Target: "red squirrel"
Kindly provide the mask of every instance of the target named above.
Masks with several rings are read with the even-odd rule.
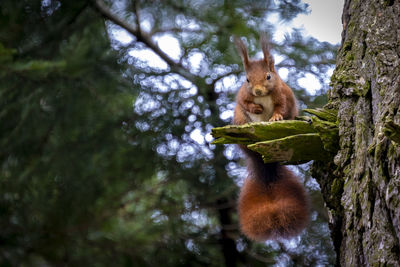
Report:
[[[264,163],[260,154],[252,151],[243,145],[239,145],[246,157],[248,174],[240,193],[238,206],[240,226],[243,233],[249,238],[256,241],[262,241],[270,239],[287,238],[297,235],[306,227],[309,217],[309,207],[308,200],[305,190],[296,177],[288,168],[277,163]],[[247,48],[241,39],[235,37],[235,43],[242,59],[247,78],[238,92],[233,122],[238,125],[251,122],[270,121],[277,121],[285,119],[294,119],[298,112],[294,95],[292,91],[281,79],[275,69],[273,57],[270,53],[269,44],[265,36],[261,36],[261,45],[264,57],[260,60],[249,60]]]

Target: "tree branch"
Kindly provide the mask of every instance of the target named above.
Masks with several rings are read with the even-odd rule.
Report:
[[[296,120],[286,120],[274,122],[269,122],[253,123],[241,125],[230,125],[223,127],[213,128],[211,133],[215,139],[212,144],[230,144],[234,143],[247,145],[249,149],[259,153],[263,156],[263,160],[267,163],[276,162],[283,162],[287,164],[297,164],[304,163],[311,160],[320,160],[325,158],[329,158],[336,154],[338,146],[338,128],[335,122],[330,121],[336,121],[337,110],[313,109],[315,110],[308,109],[307,112],[316,115],[304,122],[300,117]]]
[[[171,28],[157,29],[152,30],[151,35],[158,34],[169,32],[173,32],[178,33],[182,32],[195,33],[202,33],[202,30],[200,29],[193,29],[185,28],[173,27],[169,27]]]
[[[112,13],[102,0],[95,0],[95,6],[102,16],[109,20],[115,24],[123,28],[130,33],[135,36],[137,41],[143,43],[148,47],[154,52],[169,65],[170,69],[195,84],[197,77],[180,64],[176,62],[164,52],[161,50],[157,44],[153,42],[150,34],[140,31],[139,23],[135,28],[125,21],[121,19],[116,15]],[[136,19],[138,20],[137,14],[138,10],[138,6],[135,7]]]
[[[231,71],[220,76],[213,80],[211,84],[209,85],[213,87],[211,88],[214,88],[216,83],[221,80],[231,75],[238,75],[242,72],[238,70],[234,70],[236,71]]]

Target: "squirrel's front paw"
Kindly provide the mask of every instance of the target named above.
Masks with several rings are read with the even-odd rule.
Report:
[[[276,121],[283,120],[283,116],[282,115],[278,113],[274,113],[270,119],[268,120],[271,122]]]
[[[256,114],[261,114],[263,111],[263,106],[258,104],[253,104],[250,108],[250,112]]]

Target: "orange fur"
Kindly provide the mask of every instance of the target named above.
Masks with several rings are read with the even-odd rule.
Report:
[[[237,97],[237,105],[239,108],[235,110],[235,113],[244,113],[237,115],[246,117],[247,113],[261,114],[265,108],[271,108],[274,112],[268,117],[264,118],[265,121],[275,121],[285,119],[294,119],[298,112],[297,111],[296,101],[292,91],[281,79],[275,69],[273,58],[269,51],[269,46],[264,36],[261,41],[263,50],[264,59],[258,60],[249,60],[246,47],[242,40],[238,38],[235,39],[235,43],[242,58],[245,69],[248,82],[244,83],[239,90]],[[267,96],[271,97],[273,107],[267,107],[260,104],[256,104],[257,100],[257,99]],[[252,121],[249,118],[247,122]],[[270,78],[266,79],[268,75]]]
[[[271,239],[292,237],[300,233],[308,223],[309,211],[308,200],[304,189],[292,172],[285,167],[275,163],[265,164],[259,154],[250,150],[244,145],[239,145],[247,159],[247,166],[249,174],[245,181],[240,193],[238,208],[239,212],[239,218],[242,232],[251,239],[258,241]],[[254,61],[249,59],[246,46],[240,39],[235,39],[236,44],[243,61],[248,81],[243,84],[238,93],[233,122],[239,125],[255,121],[273,121],[285,119],[293,119],[297,114],[296,101],[292,91],[281,79],[275,70],[273,58],[269,52],[269,46],[265,38],[261,38],[261,44],[265,59]]]
[[[293,237],[301,232],[307,224],[309,215],[308,203],[306,194],[304,189],[289,170],[283,167],[280,179],[276,181],[266,184],[261,181],[253,177],[247,177],[245,181],[240,194],[238,207],[239,211],[240,224],[242,232],[251,239],[258,241],[270,239]]]

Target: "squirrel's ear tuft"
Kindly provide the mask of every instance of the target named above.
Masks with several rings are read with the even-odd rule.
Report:
[[[236,35],[234,38],[234,42],[239,53],[242,59],[245,69],[247,69],[249,65],[249,61],[247,48],[243,41],[238,37]]]
[[[263,52],[265,62],[266,62],[271,71],[274,71],[274,59],[270,52],[270,43],[265,33],[261,33],[260,38],[261,47]]]

